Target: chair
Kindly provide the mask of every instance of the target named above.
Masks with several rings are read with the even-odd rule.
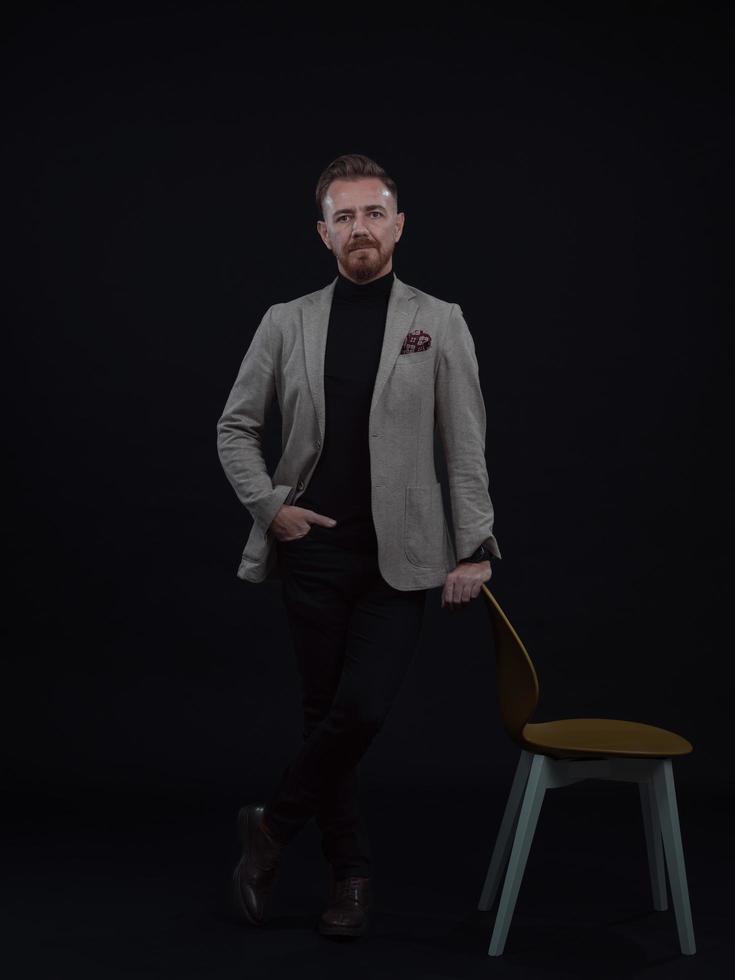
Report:
[[[490,590],[483,584],[482,593],[490,617],[495,645],[498,690],[503,727],[522,750],[477,908],[489,911],[497,894],[503,870],[507,869],[487,955],[502,955],[545,792],[588,778],[638,782],[647,850],[654,910],[667,910],[667,893],[664,869],[664,854],[682,954],[692,955],[696,952],[671,758],[692,752],[692,745],[678,734],[646,724],[612,719],[578,718],[531,724],[530,719],[539,701],[538,678],[529,654]]]

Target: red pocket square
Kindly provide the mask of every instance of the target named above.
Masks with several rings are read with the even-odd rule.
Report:
[[[407,354],[425,351],[431,346],[431,336],[423,330],[416,330],[408,333],[404,340],[400,354]]]

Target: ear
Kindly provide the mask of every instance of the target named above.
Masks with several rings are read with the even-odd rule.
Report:
[[[402,234],[405,220],[405,212],[399,212],[396,217],[396,228],[395,241],[397,242],[400,238]]]
[[[328,238],[328,232],[326,223],[322,219],[317,222],[317,230],[322,240],[328,249],[332,251],[331,245]]]

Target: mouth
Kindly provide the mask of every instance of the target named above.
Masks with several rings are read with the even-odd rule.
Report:
[[[369,245],[359,245],[361,246],[356,246],[351,249],[350,251],[355,251],[364,250],[368,248],[372,248],[375,246]]]

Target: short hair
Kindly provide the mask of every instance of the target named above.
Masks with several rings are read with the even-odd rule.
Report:
[[[362,178],[375,177],[380,179],[395,199],[396,209],[398,205],[397,187],[395,182],[380,165],[370,158],[361,154],[345,154],[332,161],[324,170],[318,180],[316,187],[316,203],[318,215],[324,220],[324,199],[331,184],[335,179],[352,180],[358,180]]]

